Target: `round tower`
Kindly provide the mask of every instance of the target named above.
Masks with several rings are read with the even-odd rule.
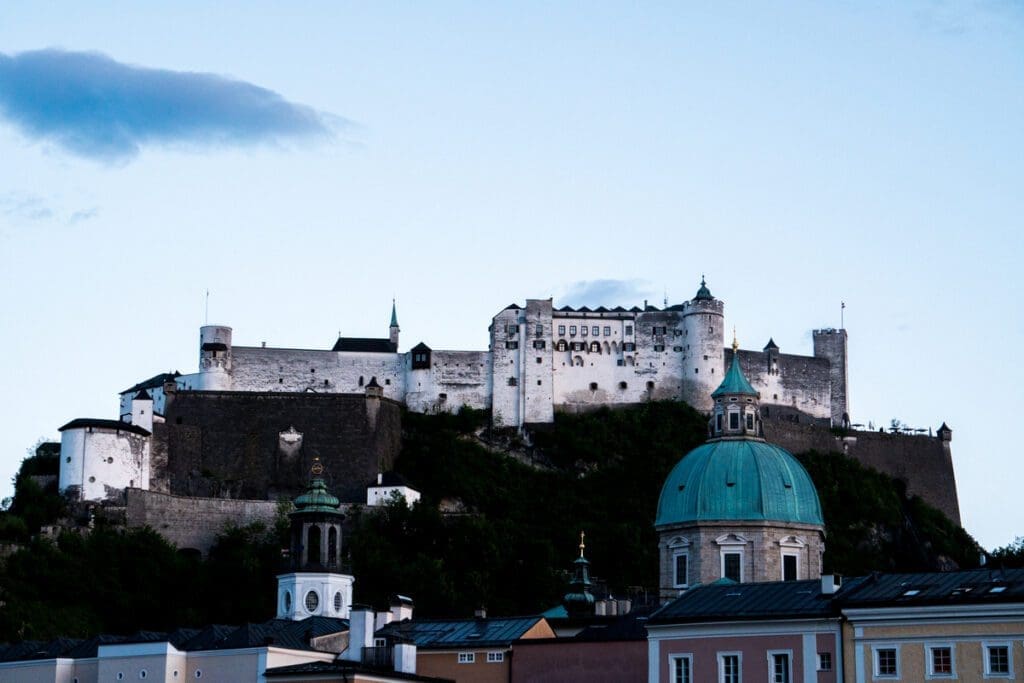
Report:
[[[698,410],[708,413],[712,407],[710,395],[721,380],[724,363],[724,303],[713,296],[702,277],[701,284],[694,298],[686,303],[683,315],[684,346],[682,399]]]
[[[342,573],[342,523],[344,516],[340,509],[340,500],[328,491],[323,475],[323,467],[317,457],[311,469],[311,480],[307,490],[294,501],[295,511],[290,514],[290,533],[289,573],[278,575],[278,600],[277,619],[301,620],[311,616],[326,616],[347,619],[351,610],[353,577]]]
[[[209,391],[228,390],[232,388],[231,372],[232,368],[232,327],[217,325],[204,325],[200,329],[199,378],[197,389]]]

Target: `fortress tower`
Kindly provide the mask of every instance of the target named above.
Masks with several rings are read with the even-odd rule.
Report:
[[[702,276],[701,284],[694,298],[685,304],[683,316],[683,332],[684,354],[682,365],[682,399],[698,410],[707,413],[712,409],[711,394],[720,381],[723,364],[724,314],[724,303],[713,297]]]
[[[200,328],[200,344],[199,371],[197,389],[202,390],[215,391],[232,390],[232,328],[220,325],[206,325]]]
[[[847,368],[847,333],[845,329],[826,328],[813,331],[813,352],[815,357],[827,359],[830,364],[831,404],[831,415],[832,425],[836,427],[849,427],[850,420],[849,413],[848,379]]]

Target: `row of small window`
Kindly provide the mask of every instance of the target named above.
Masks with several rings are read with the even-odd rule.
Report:
[[[722,552],[721,557],[721,577],[739,583],[743,583],[743,554],[739,552]],[[673,558],[674,580],[674,586],[678,588],[685,588],[689,586],[688,567],[689,553],[684,551],[675,553]],[[783,552],[782,556],[781,581],[795,581],[799,579],[798,562],[798,556],[791,552]]]
[[[703,681],[711,680],[704,674],[700,679],[696,679],[694,658],[692,654],[674,654],[669,656],[670,666],[670,683],[693,683],[698,680]],[[742,679],[742,654],[737,652],[717,653],[717,679],[719,683],[740,683]],[[770,679],[771,683],[789,683],[793,680],[792,659],[792,651],[771,651],[767,652]],[[823,652],[817,654],[818,671],[828,672],[832,671],[832,652]]]
[[[460,652],[458,655],[458,664],[471,664],[476,662],[476,652]],[[491,651],[487,653],[487,663],[500,663],[504,661],[504,651]]]
[[[731,411],[729,414],[729,429],[737,431],[740,427],[740,415],[738,411]],[[752,413],[747,413],[745,416],[746,430],[754,430],[754,417]],[[716,433],[722,431],[722,421],[723,415],[720,413],[715,415],[715,427]]]
[[[143,669],[138,672],[138,678],[143,680],[148,678],[148,670]],[[124,680],[125,676],[124,672],[117,672],[114,678],[118,681]],[[201,678],[203,674],[201,670],[196,670],[193,676],[197,679]],[[172,678],[177,679],[179,676],[179,671],[175,669],[172,673]],[[79,677],[74,677],[71,683],[80,683]]]
[[[587,337],[589,329],[591,336],[600,336],[602,331],[602,327],[596,325],[589,327],[585,325],[578,327],[574,324],[567,327],[570,336],[576,336],[578,329],[580,336]],[[607,337],[612,335],[612,328],[609,326],[603,326],[603,335]],[[566,336],[566,325],[558,325],[558,332],[559,336]],[[625,336],[631,336],[633,333],[633,325],[625,325]]]
[[[927,668],[929,677],[946,678],[956,678],[955,648],[950,644],[927,645]],[[1012,677],[1012,657],[1009,643],[986,644],[984,646],[984,673],[986,677]],[[885,678],[898,679],[901,675],[899,645],[877,645],[873,648],[874,672],[875,678]]]

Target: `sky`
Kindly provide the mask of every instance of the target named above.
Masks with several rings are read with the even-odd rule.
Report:
[[[422,339],[434,348],[486,349],[489,319],[509,303],[553,296],[556,305],[638,305],[690,299],[704,274],[743,347],[760,349],[771,336],[785,353],[811,354],[811,329],[845,325],[849,335],[850,416],[856,423],[950,426],[963,525],[989,550],[1024,534],[1018,493],[1024,472],[1019,446],[1024,375],[1015,350],[1024,347],[1021,258],[1024,253],[1024,5],[1012,1],[619,3],[138,3],[6,2],[0,4],[0,364],[0,497],[11,495],[10,481],[27,449],[75,417],[117,418],[117,392],[161,371],[196,371],[198,328],[206,320],[231,326],[236,344],[329,349],[337,335],[386,336],[392,298],[397,299],[403,352]]]

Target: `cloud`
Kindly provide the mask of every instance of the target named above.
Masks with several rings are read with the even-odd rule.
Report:
[[[19,222],[34,222],[48,220],[55,214],[44,198],[36,195],[14,192],[10,192],[0,196],[0,214],[6,217]]]
[[[214,74],[165,70],[123,64],[99,53],[48,49],[9,55],[0,53],[0,115],[33,140],[51,141],[75,155],[106,162],[124,162],[133,159],[146,144],[179,144],[209,146],[254,144],[301,138],[332,138],[332,126],[343,125],[347,121],[286,100],[272,90]]]
[[[68,224],[72,225],[86,221],[96,217],[99,213],[99,207],[90,207],[92,208],[75,211],[68,219]]]
[[[581,306],[632,306],[641,305],[644,299],[652,297],[652,287],[649,282],[637,279],[621,280],[607,279],[580,281],[569,284],[559,301],[560,305]]]

